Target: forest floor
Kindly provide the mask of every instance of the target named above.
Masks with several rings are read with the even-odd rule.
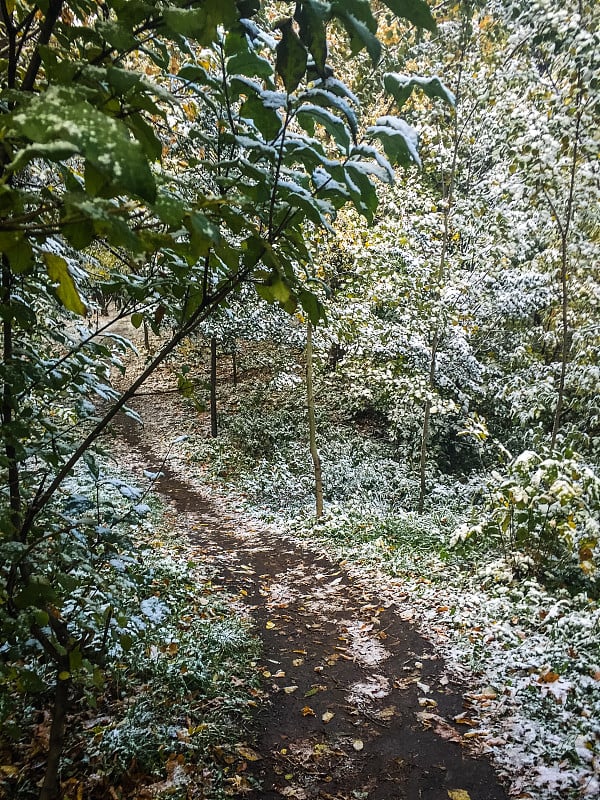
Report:
[[[235,776],[234,796],[271,800],[278,798],[354,800],[501,800],[508,796],[486,757],[479,752],[477,706],[487,702],[486,691],[468,697],[468,689],[446,666],[436,647],[405,619],[394,599],[403,594],[397,582],[374,586],[370,576],[330,559],[317,544],[297,541],[243,513],[233,496],[221,495],[194,476],[194,468],[168,446],[175,436],[207,426],[205,415],[194,415],[172,391],[173,377],[166,368],[154,376],[131,405],[145,421],[143,427],[124,416],[115,427],[117,435],[112,446],[120,466],[142,480],[144,470],[161,473],[154,486],[166,504],[165,523],[189,539],[192,557],[217,568],[213,589],[227,592],[242,602],[263,645],[257,669],[261,673],[265,699],[257,713],[252,749],[247,750],[249,771]],[[257,791],[251,778],[259,779],[263,788]]]

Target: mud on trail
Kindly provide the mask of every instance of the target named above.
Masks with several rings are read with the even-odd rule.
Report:
[[[173,395],[162,395],[159,377],[131,404],[144,420],[144,428],[123,416],[116,425],[115,455],[133,474],[146,470],[163,472],[154,487],[167,500],[169,522],[190,539],[194,555],[217,569],[215,581],[242,601],[264,645],[259,667],[267,700],[257,714],[253,743],[259,758],[249,761],[248,773],[261,782],[261,790],[252,789],[243,777],[238,796],[254,800],[419,800],[506,800],[507,794],[486,758],[475,754],[474,740],[464,740],[465,728],[453,722],[463,711],[463,687],[454,681],[432,645],[400,616],[394,602],[394,586],[385,591],[318,551],[240,513],[230,499],[220,497],[195,481],[192,471],[175,449],[165,458],[169,440],[199,424]]]

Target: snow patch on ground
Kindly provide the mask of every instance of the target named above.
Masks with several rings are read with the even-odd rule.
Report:
[[[363,708],[371,704],[376,700],[386,697],[390,692],[390,687],[388,679],[384,676],[375,674],[363,682],[358,682],[352,685],[347,696],[347,700],[350,704],[359,708]]]
[[[366,666],[373,666],[388,658],[390,654],[383,646],[373,633],[373,625],[356,620],[343,620],[339,623],[341,628],[349,639],[348,646],[348,654],[352,656],[354,660]]]

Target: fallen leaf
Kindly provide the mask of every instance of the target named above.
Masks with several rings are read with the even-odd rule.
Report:
[[[364,746],[364,742],[363,741],[359,739],[355,739],[352,744],[355,751],[359,752],[363,750]]]
[[[254,762],[262,759],[262,756],[256,751],[250,747],[245,745],[241,745],[236,748],[239,755],[248,760]]]
[[[274,629],[276,627],[274,622],[270,621],[267,621],[265,625],[265,628],[268,630]]]
[[[304,693],[304,697],[309,697],[313,696],[319,692],[327,690],[327,686],[320,684],[312,685],[310,689],[309,689]]]
[[[389,720],[395,715],[396,711],[396,706],[392,706],[385,707],[385,708],[376,713],[377,718],[383,720]]]
[[[286,673],[282,670],[277,671],[279,672],[274,673],[272,677],[275,678],[281,678],[286,676]]]
[[[561,676],[557,673],[552,671],[548,671],[539,676],[538,683],[552,683],[557,681]]]
[[[454,790],[447,790],[448,795],[451,800],[472,800],[468,792],[462,789],[456,789]]]
[[[298,686],[296,685],[291,685],[290,686],[284,687],[283,691],[287,694],[291,694],[298,690]]]
[[[316,716],[314,711],[311,707],[307,706],[306,706],[302,708],[301,712],[303,716]]]
[[[322,714],[322,721],[327,724],[328,723],[333,719],[335,715],[333,712],[328,711]]]
[[[297,659],[293,659],[292,663],[294,667],[298,667],[302,665],[304,663],[304,659],[302,658],[295,658]]]

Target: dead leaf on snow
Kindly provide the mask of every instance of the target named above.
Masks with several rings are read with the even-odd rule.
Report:
[[[552,671],[548,671],[540,675],[538,682],[541,683],[552,683],[557,681],[561,676],[557,673]]]

